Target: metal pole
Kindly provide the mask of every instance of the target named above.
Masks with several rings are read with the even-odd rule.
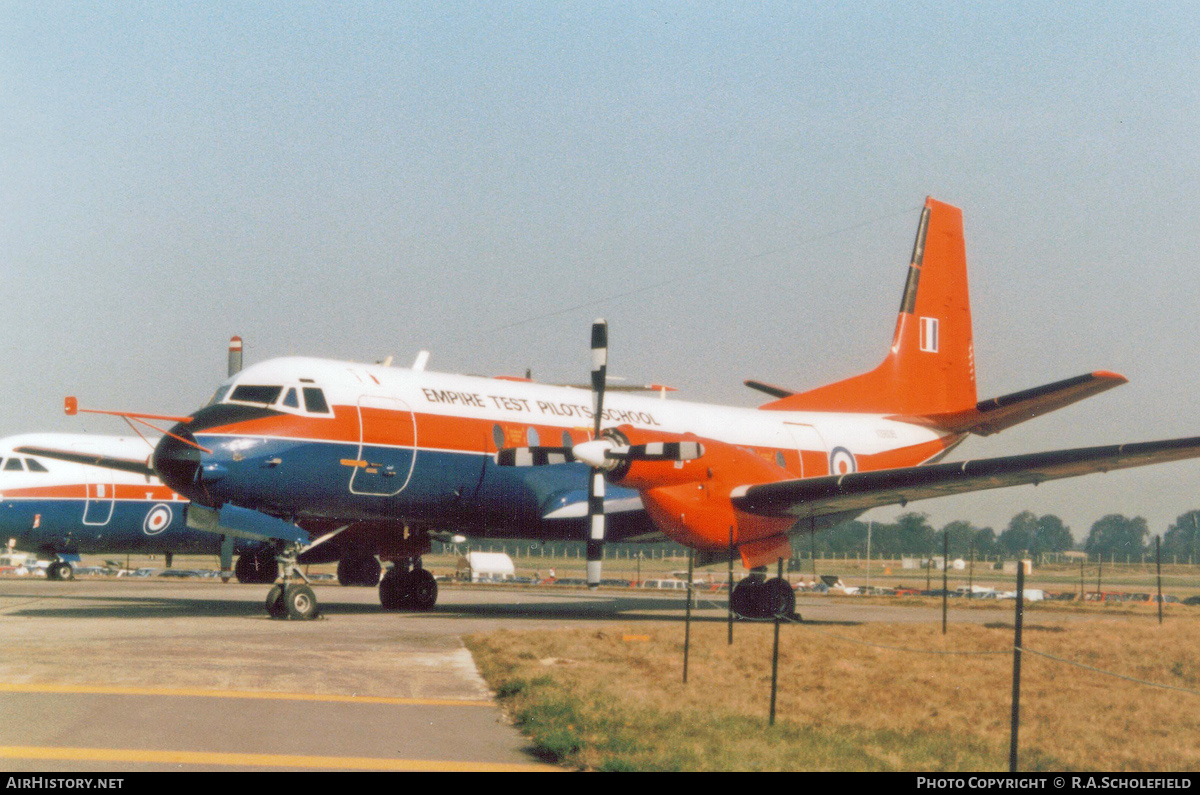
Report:
[[[683,683],[687,684],[688,678],[688,663],[690,640],[690,622],[692,599],[692,589],[694,554],[694,550],[689,547],[688,562],[688,579],[686,587],[685,630],[685,640],[683,674]]]
[[[1010,774],[1017,772],[1018,760],[1019,706],[1023,615],[1024,565],[1018,560],[1017,579],[1017,588],[1013,669],[1012,701],[1009,770]]]
[[[1161,577],[1161,551],[1160,536],[1155,536],[1156,556],[1157,583],[1158,599],[1158,622],[1161,626],[1163,622],[1163,601]]]
[[[973,542],[970,548],[970,561],[968,587],[968,599],[973,598],[973,571],[975,559],[975,550]]]
[[[871,581],[871,542],[873,526],[873,521],[870,521],[868,527],[867,552],[867,573],[866,582],[868,595],[870,593]]]
[[[734,528],[730,525],[729,536],[728,586],[727,636],[727,645],[733,645],[733,622],[734,616],[732,604],[732,596],[734,588],[733,575],[733,558],[735,553],[733,537],[734,537]]]
[[[947,634],[948,594],[948,529],[944,534],[943,578],[943,614],[942,629],[943,635]]]
[[[1098,556],[1097,590],[1097,599],[1103,602],[1103,598],[1101,594],[1102,588],[1101,589],[1103,559],[1102,552]]]
[[[775,725],[779,644],[781,610],[775,610],[774,621],[774,640],[772,666],[772,677],[770,707],[769,725]],[[783,561],[781,557],[778,562],[778,576],[782,581],[783,575]]]

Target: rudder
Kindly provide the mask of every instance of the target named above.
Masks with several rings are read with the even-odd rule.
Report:
[[[767,410],[848,412],[917,416],[969,410],[976,406],[976,393],[972,334],[962,214],[961,209],[927,197],[914,244],[891,348],[882,363],[875,370],[805,392],[793,394],[760,407]]]

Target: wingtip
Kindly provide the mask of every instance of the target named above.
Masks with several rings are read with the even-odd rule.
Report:
[[[1127,383],[1129,378],[1113,371],[1101,370],[1092,372],[1093,376],[1099,379],[1110,380],[1115,381],[1120,384]]]

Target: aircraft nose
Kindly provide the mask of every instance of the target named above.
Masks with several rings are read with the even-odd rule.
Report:
[[[157,445],[153,454],[153,465],[156,472],[165,485],[191,500],[203,503],[204,499],[197,475],[201,467],[200,450],[194,446],[194,437],[184,428],[177,426],[170,431],[181,439],[168,435],[163,437]]]

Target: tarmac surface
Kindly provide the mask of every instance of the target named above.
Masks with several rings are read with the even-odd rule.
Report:
[[[374,588],[316,587],[323,617],[307,622],[271,620],[263,609],[267,587],[208,581],[83,580],[62,582],[0,577],[0,771],[328,770],[503,771],[558,769],[537,760],[525,738],[505,720],[463,643],[463,635],[506,628],[560,628],[580,622],[683,621],[684,605],[680,593],[443,586],[436,609],[424,614],[383,612]],[[804,597],[797,604],[806,621],[829,624],[940,621],[940,611]],[[725,621],[725,596],[700,594],[693,620]],[[951,621],[1011,621],[1011,609],[951,611]]]

